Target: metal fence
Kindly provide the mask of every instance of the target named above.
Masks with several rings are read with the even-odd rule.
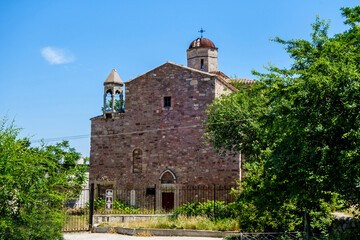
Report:
[[[140,213],[145,214],[171,212],[174,209],[188,203],[212,201],[221,201],[225,203],[229,203],[235,201],[235,195],[230,193],[237,187],[235,186],[222,186],[218,185],[204,186],[177,186],[173,184],[162,184],[158,186],[127,189],[129,188],[118,188],[113,189],[113,200],[117,201],[117,203],[113,205],[113,211],[109,212],[105,212],[104,203],[101,202],[101,199],[106,200],[106,193],[107,188],[105,187],[98,186],[95,203],[95,213],[106,213],[110,214],[114,213],[133,214]]]
[[[278,240],[276,239],[283,240],[300,240],[307,239],[304,233],[302,232],[279,232],[273,233],[269,232],[271,233],[240,233],[239,236],[235,236],[227,238],[230,240]]]
[[[134,189],[112,189],[113,203],[113,211],[105,211],[106,194],[106,189],[98,189],[96,197],[93,183],[90,189],[74,190],[70,197],[64,204],[67,220],[63,230],[64,232],[79,231],[89,231],[93,225],[93,215],[102,213],[111,214],[145,214],[143,213],[152,214],[161,212],[170,212],[177,207],[183,206],[184,204],[197,202],[201,203],[209,201],[212,203],[219,201],[226,203],[234,202],[235,198],[233,192],[236,186],[221,186],[217,185],[207,186],[196,186],[176,187],[173,185],[165,185]],[[237,236],[231,237],[231,240],[250,240],[283,239],[309,239],[310,234],[309,223],[310,219],[307,211],[304,218],[305,231],[301,232],[269,233],[241,233]],[[216,209],[214,209],[213,213],[216,218]],[[318,239],[322,239],[319,235]]]
[[[63,229],[64,232],[79,231],[86,231],[90,230],[89,223],[90,216],[89,213],[90,191],[89,189],[83,189],[79,190],[75,190],[71,193],[69,198],[64,204],[64,210],[66,214],[66,222]]]
[[[77,231],[86,231],[90,230],[92,226],[93,214],[145,214],[168,213],[172,211],[176,208],[184,205],[184,204],[197,202],[202,203],[208,201],[221,201],[225,203],[229,203],[235,200],[231,193],[235,186],[221,186],[217,185],[207,186],[175,186],[172,184],[161,184],[161,186],[157,186],[132,189],[121,188],[117,189],[111,189],[113,193],[112,204],[112,211],[107,211],[105,207],[106,205],[106,188],[98,187],[95,197],[94,185],[92,184],[90,189],[75,190],[71,193],[69,199],[64,204],[64,210],[66,213],[66,223],[63,229],[64,232]],[[215,203],[213,214],[216,215]]]

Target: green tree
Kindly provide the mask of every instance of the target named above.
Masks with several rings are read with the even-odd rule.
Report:
[[[122,99],[115,99],[114,108],[115,111],[119,112],[123,112],[125,111],[124,108],[124,100]],[[107,110],[111,110],[112,102],[113,101],[109,100],[106,102],[105,109]],[[102,107],[102,111],[104,111],[104,107]]]
[[[313,216],[331,211],[324,203],[330,203],[336,198],[342,198],[347,204],[359,208],[360,198],[360,69],[360,6],[353,8],[343,8],[342,12],[349,29],[332,37],[327,34],[328,24],[318,19],[314,23],[310,41],[301,39],[286,41],[276,37],[274,41],[285,45],[285,49],[294,60],[290,69],[281,69],[271,65],[267,66],[268,73],[253,72],[260,80],[248,89],[217,99],[209,110],[207,136],[218,150],[231,150],[237,152],[241,151],[248,156],[246,167],[248,177],[242,184],[243,192],[239,197],[241,203],[246,203],[249,209],[269,213],[268,220],[274,216],[274,210],[281,211],[286,206],[295,206],[288,218],[298,219],[304,210],[313,210]],[[289,227],[294,222],[285,224],[281,228]]]
[[[67,142],[60,143],[53,146],[44,146],[37,148],[31,147],[28,139],[18,139],[20,129],[16,128],[5,120],[0,123],[0,239],[63,239],[62,234],[62,230],[65,215],[62,209],[63,202],[76,190],[80,188],[85,178],[86,166],[75,164],[81,155],[72,148],[70,148]]]

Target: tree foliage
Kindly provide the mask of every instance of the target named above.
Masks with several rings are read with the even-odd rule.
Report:
[[[124,112],[125,110],[125,101],[122,99],[115,99],[114,106],[114,110],[118,112]],[[105,107],[102,107],[102,111],[107,110],[111,110],[112,108],[112,101],[111,99],[107,101],[106,100],[105,109],[103,108]]]
[[[63,203],[72,192],[80,188],[85,179],[86,166],[75,164],[80,156],[67,142],[59,143],[53,146],[44,146],[37,148],[31,147],[28,139],[18,139],[20,129],[13,127],[15,126],[4,119],[0,123],[0,239],[62,239],[62,229],[64,222],[64,214],[62,210]]]
[[[272,65],[267,66],[268,73],[253,72],[260,80],[248,88],[216,100],[209,110],[207,136],[218,150],[231,150],[237,152],[241,151],[247,155],[247,176],[242,185],[243,193],[239,195],[241,200],[261,211],[279,210],[288,204],[295,205],[299,215],[303,210],[324,211],[324,202],[330,203],[336,198],[341,198],[348,204],[359,208],[360,198],[360,41],[360,7],[343,8],[342,12],[349,29],[332,37],[328,36],[328,23],[317,18],[309,41],[303,39],[286,41],[279,38],[272,40],[284,45],[286,50],[294,61],[290,69],[282,69]]]

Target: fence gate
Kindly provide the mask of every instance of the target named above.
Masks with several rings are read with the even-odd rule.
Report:
[[[90,231],[90,224],[93,224],[89,222],[90,210],[90,189],[82,189],[80,190],[74,190],[69,200],[64,203],[64,209],[66,213],[66,222],[63,229],[64,232],[81,231]]]

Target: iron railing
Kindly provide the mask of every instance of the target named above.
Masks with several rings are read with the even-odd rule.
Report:
[[[90,193],[89,189],[83,189],[79,190],[74,190],[66,202],[64,202],[64,210],[66,214],[66,221],[62,231],[66,232],[81,231],[86,231],[90,230],[89,223],[90,216],[89,213],[89,207]]]
[[[101,199],[105,200],[105,192],[108,187],[97,186],[95,198],[95,213],[102,214],[106,213],[109,214],[145,214],[171,212],[174,209],[188,203],[198,202],[201,203],[208,201],[220,201],[226,203],[226,204],[234,201],[236,197],[232,193],[237,186],[224,186],[220,185],[200,186],[177,186],[173,184],[162,184],[159,186],[154,185],[150,187],[136,188],[118,188],[112,189],[114,194],[113,200],[117,201],[118,206],[120,205],[129,207],[121,210],[114,203],[114,210],[110,212],[105,212],[105,202],[101,203]]]

